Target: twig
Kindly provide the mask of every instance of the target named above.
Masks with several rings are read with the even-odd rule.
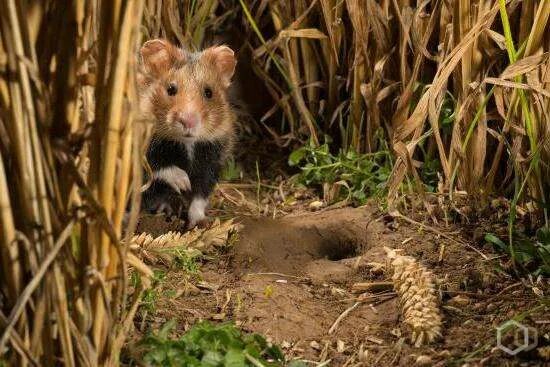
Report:
[[[373,295],[363,296],[365,293],[359,295],[356,299],[361,302],[373,301],[375,304],[379,304],[384,302],[397,296],[397,292],[384,292],[377,294]]]
[[[494,296],[491,298],[495,298],[498,297],[502,295],[509,290],[519,286],[523,284],[522,282],[518,282],[506,287]]]
[[[362,282],[354,283],[352,286],[352,292],[354,293],[358,293],[367,291],[374,292],[379,292],[391,289],[393,289],[393,282],[383,281],[379,282]]]
[[[413,224],[421,227],[439,235],[442,237],[454,242],[462,246],[465,246],[471,249],[483,257],[486,261],[489,258],[485,254],[473,246],[467,243],[458,240],[440,231],[435,228],[425,224],[416,221],[407,217],[396,211],[391,213],[392,216],[402,219],[411,224]]]
[[[336,329],[341,321],[350,313],[359,306],[362,302],[356,302],[355,304],[350,307],[340,314],[331,327],[328,332],[328,334],[332,334]]]

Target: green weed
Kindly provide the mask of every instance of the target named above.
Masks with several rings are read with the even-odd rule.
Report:
[[[454,97],[451,93],[447,92],[444,97],[440,113],[439,120],[439,126],[441,126],[442,134],[449,136],[452,134],[452,129],[455,121],[456,107],[456,101]]]
[[[420,175],[421,179],[424,184],[427,191],[430,192],[436,192],[439,180],[438,173],[441,173],[442,171],[440,160],[436,158],[432,158],[427,154],[425,154],[425,159],[420,171]]]
[[[325,184],[333,185],[338,184],[344,187],[348,190],[340,190],[340,194],[333,198],[334,201],[349,199],[353,205],[363,205],[369,197],[380,196],[385,192],[387,180],[391,172],[390,153],[386,150],[382,150],[375,153],[360,154],[350,150],[346,152],[341,151],[334,156],[330,151],[328,141],[318,147],[311,143],[296,150],[291,153],[288,160],[289,165],[300,168],[301,172],[297,177],[298,181],[304,185],[321,187]]]
[[[158,288],[159,284],[166,276],[165,272],[158,270],[154,270],[154,275],[151,288],[145,290],[143,294],[140,309],[141,313],[142,312],[154,313],[156,308],[156,303],[160,296]]]
[[[143,318],[149,313],[154,313],[156,308],[156,303],[160,296],[159,287],[160,283],[165,279],[166,273],[161,270],[154,270],[154,275],[152,281],[152,286],[143,292],[142,299],[138,313]],[[141,282],[141,278],[138,272],[133,272],[131,275],[130,282],[132,286],[136,289],[140,287]]]
[[[197,256],[191,256],[184,252],[181,252],[183,253],[177,255],[174,259],[175,261],[175,265],[179,268],[186,271],[188,273],[194,275],[192,274],[197,274],[200,267]]]
[[[235,162],[234,158],[229,158],[222,169],[220,176],[223,181],[233,181],[241,179],[243,175],[242,168],[240,165]]]
[[[510,246],[494,234],[488,232],[485,236],[485,240],[490,243],[498,250],[506,253],[510,255],[515,263],[520,265],[523,269],[531,273],[536,276],[541,275],[550,275],[550,228],[540,228],[534,237],[529,237],[520,232],[514,231],[512,239],[512,245]]]
[[[285,365],[284,356],[279,348],[268,343],[261,335],[243,333],[234,326],[230,324],[214,325],[208,322],[202,322],[194,326],[184,335],[178,339],[171,339],[170,334],[176,324],[172,321],[164,325],[158,333],[148,335],[139,343],[139,347],[143,352],[143,362],[148,365],[155,366],[181,366],[196,367],[200,366],[215,367],[279,366]],[[295,362],[288,365],[295,367],[305,366],[304,362]]]

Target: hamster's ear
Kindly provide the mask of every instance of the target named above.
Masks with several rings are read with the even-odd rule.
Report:
[[[166,72],[178,62],[183,62],[185,58],[183,51],[164,39],[153,39],[144,43],[140,51],[145,72],[158,77],[159,76]]]
[[[235,71],[236,63],[237,63],[234,52],[230,47],[223,45],[221,46],[217,46],[211,47],[205,50],[203,56],[209,60],[214,66],[218,72],[221,78],[223,86],[227,87],[231,84],[231,79]]]

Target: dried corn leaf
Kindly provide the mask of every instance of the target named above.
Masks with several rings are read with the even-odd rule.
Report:
[[[317,29],[313,28],[307,28],[309,29],[288,30],[284,30],[279,33],[279,38],[300,38],[321,39],[326,39],[327,37],[326,35]]]

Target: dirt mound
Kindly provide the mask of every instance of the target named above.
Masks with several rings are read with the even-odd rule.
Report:
[[[352,209],[348,208],[298,216],[290,216],[278,219],[248,218],[243,221],[244,228],[232,254],[231,269],[239,279],[240,292],[244,296],[242,311],[234,315],[245,329],[266,334],[280,343],[292,345],[291,353],[311,355],[333,347],[334,340],[339,340],[344,349],[368,339],[382,340],[396,324],[399,315],[396,300],[389,300],[380,310],[373,304],[360,304],[334,328],[334,332],[329,334],[329,330],[341,314],[352,305],[354,296],[347,291],[352,283],[361,281],[364,277],[362,264],[373,261],[384,261],[377,233],[385,230],[382,224],[375,222],[376,216],[371,208]],[[343,364],[343,359],[334,365]],[[368,257],[358,256],[369,253]]]
[[[336,261],[353,257],[362,253],[368,248],[367,233],[366,226],[371,218],[370,213],[365,210],[342,210],[313,216],[287,217],[280,219],[272,219],[266,218],[254,219],[250,218],[243,221],[244,228],[240,235],[240,240],[234,250],[235,271],[239,274],[253,271],[276,272],[294,275],[304,275],[306,270],[304,266],[316,260],[323,260]]]

